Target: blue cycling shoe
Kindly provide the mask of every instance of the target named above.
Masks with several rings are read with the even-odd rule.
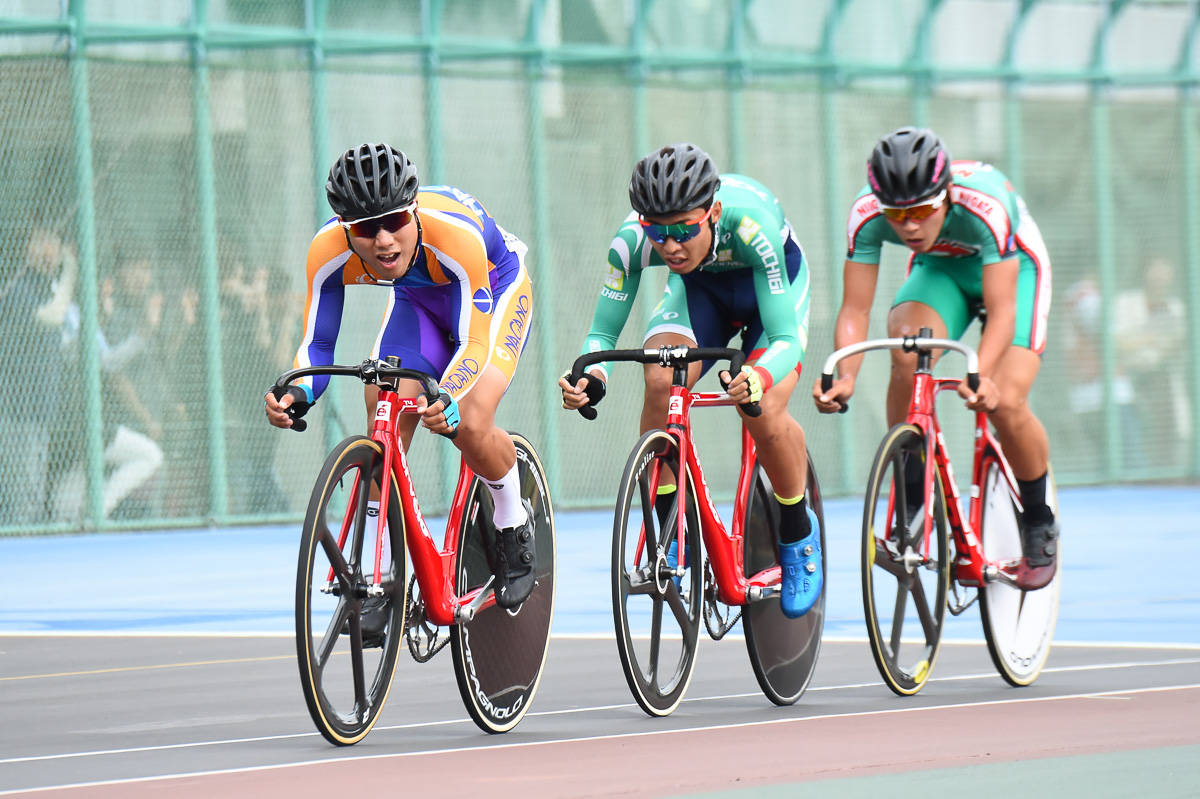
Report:
[[[671,542],[668,548],[666,558],[666,563],[669,568],[673,570],[678,567],[678,539],[674,538]],[[684,552],[684,566],[687,567],[690,561],[690,547],[685,545]],[[676,576],[672,578],[676,586],[677,590],[682,591],[682,577]]]
[[[792,544],[780,544],[780,561],[782,569],[781,606],[784,615],[792,619],[800,618],[810,611],[820,598],[823,584],[819,524],[813,510],[807,509],[812,531],[807,538]]]

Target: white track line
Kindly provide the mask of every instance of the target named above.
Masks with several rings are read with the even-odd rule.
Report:
[[[140,753],[293,739],[319,736],[315,731],[311,732],[136,747],[0,759],[0,764],[36,762],[114,755],[136,754]],[[1198,664],[1200,659],[1182,659],[1178,660],[1087,665],[1044,669],[1042,673],[1096,671]],[[634,702],[609,705],[544,711],[530,711],[525,718],[560,716],[625,709],[635,707]],[[373,731],[418,729],[470,723],[470,719],[462,718],[398,725],[376,726]],[[685,698],[683,703],[694,704],[714,702],[758,696],[759,692],[744,693]],[[809,687],[808,692],[823,692],[880,687],[878,682]],[[930,678],[928,682],[947,682],[995,678],[995,673],[986,673]],[[976,703],[981,705],[1089,696],[1102,694],[1081,694],[1065,696],[1040,697]],[[854,716],[871,714],[874,710],[828,716],[797,717],[788,721],[818,718],[828,718],[840,715]],[[1160,689],[1149,688],[1110,691],[1106,694],[1133,693]],[[975,706],[972,703],[935,706],[943,708]],[[1200,687],[1184,685],[1176,688]]]
[[[505,744],[495,744],[484,747],[463,747],[396,753],[365,755],[302,761],[291,763],[173,774],[117,780],[76,783],[17,790],[0,791],[0,796],[75,788],[132,784],[152,781],[185,779],[217,775],[250,773],[330,763],[406,758],[429,755],[469,753],[480,749],[512,749],[551,746],[562,744],[624,739],[695,732],[730,730],[751,727],[784,724],[796,724],[828,719],[925,712],[936,710],[1005,705],[1087,698],[1097,698],[1200,688],[1199,684],[1193,684],[1075,694],[1049,697],[1041,697],[867,711],[692,727],[668,730],[660,730]]]
[[[0,638],[34,637],[93,638],[250,638],[294,639],[294,632],[265,631],[56,631],[45,630],[26,631],[0,630]],[[1154,650],[1161,649],[1200,650],[1200,644],[1193,642],[1148,642],[1072,641],[1054,640],[1052,647],[1087,647]],[[615,641],[614,631],[586,633],[553,633],[550,640],[596,640]],[[844,643],[859,644],[868,642],[867,636],[822,636],[822,643]],[[962,639],[942,638],[942,645],[985,645],[984,638]],[[731,633],[724,637],[729,640],[744,640],[744,634]]]

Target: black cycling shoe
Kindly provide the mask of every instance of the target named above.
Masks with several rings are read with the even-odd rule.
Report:
[[[1022,523],[1020,528],[1023,556],[1017,569],[1016,580],[1018,587],[1026,591],[1040,589],[1050,583],[1057,571],[1057,541],[1060,531],[1056,520],[1052,517],[1048,520],[1041,520],[1033,524]]]
[[[496,580],[494,593],[496,604],[505,609],[515,609],[530,596],[536,581],[536,556],[534,536],[535,522],[532,507],[528,501],[523,500],[523,505],[527,513],[527,519],[523,525],[497,530],[495,569]]]
[[[369,597],[363,601],[360,620],[363,643],[363,648],[377,648],[382,647],[390,614],[390,597]],[[348,619],[343,625],[342,635],[350,635]]]

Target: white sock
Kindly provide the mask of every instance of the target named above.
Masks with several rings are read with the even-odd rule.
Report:
[[[494,524],[497,529],[511,528],[523,524],[528,518],[521,501],[517,464],[515,463],[506,474],[498,480],[482,480],[488,488],[493,498],[495,508],[493,519]]]
[[[379,501],[368,500],[364,536],[362,572],[369,579],[373,579],[375,564],[375,545],[377,529],[384,535],[382,560],[383,568],[386,570],[391,558],[390,537],[388,533],[388,524],[386,519],[383,520],[382,528],[376,526],[379,519]]]

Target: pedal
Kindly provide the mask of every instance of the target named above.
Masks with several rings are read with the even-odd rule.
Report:
[[[747,591],[747,602],[752,603],[765,600],[781,594],[781,586],[776,585],[770,586],[750,586]]]

